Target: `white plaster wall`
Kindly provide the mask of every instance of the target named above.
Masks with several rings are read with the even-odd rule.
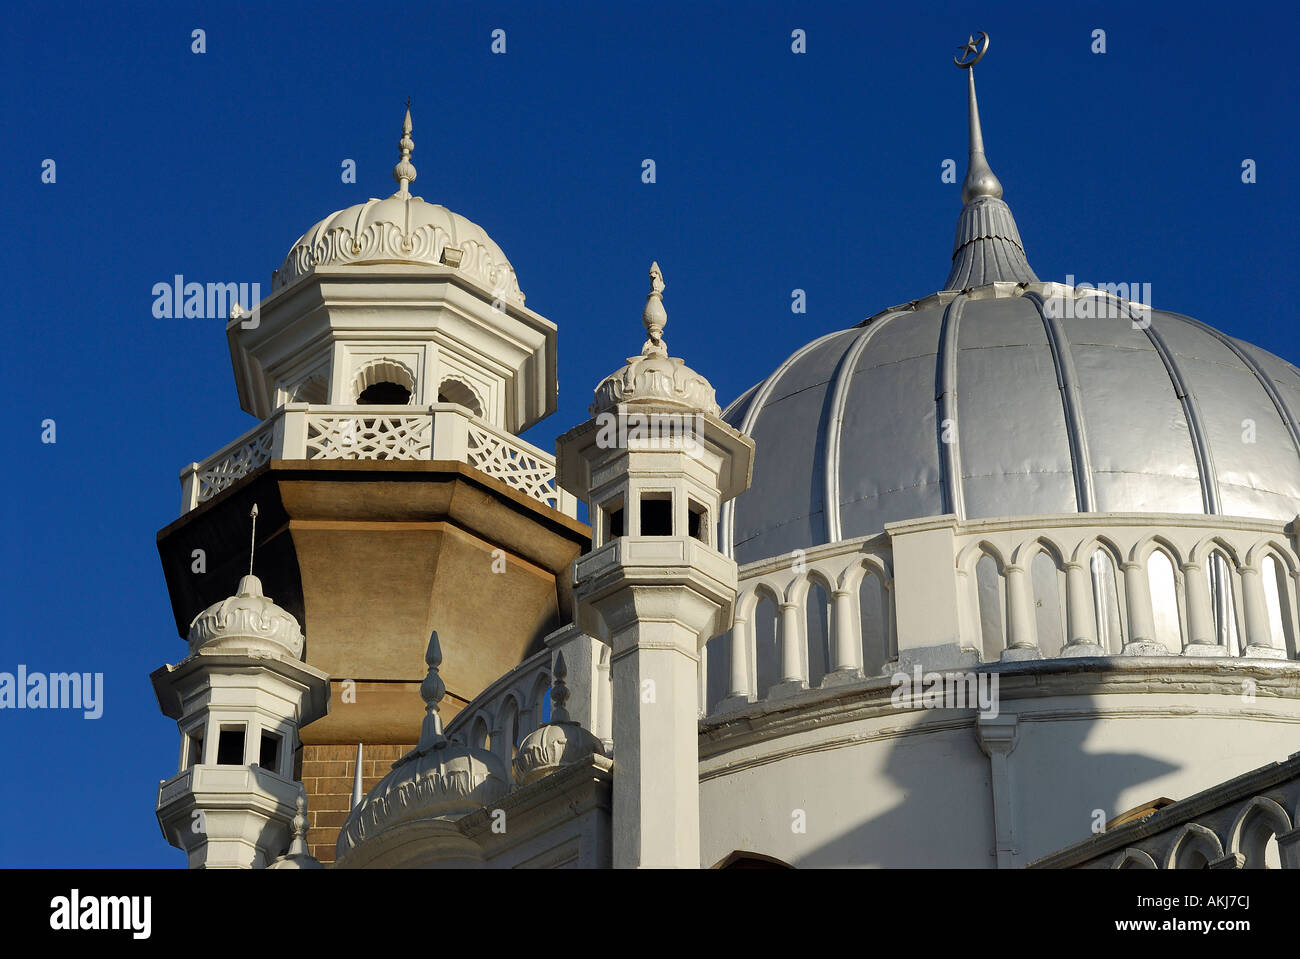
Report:
[[[729,763],[755,761],[783,746],[795,751],[783,758],[706,779],[701,785],[701,864],[710,867],[737,849],[772,856],[798,867],[955,865],[986,866],[993,865],[992,811],[988,760],[982,755],[967,719],[965,727],[856,743],[851,738],[880,735],[882,727],[899,727],[899,716],[885,720],[824,727],[809,733],[734,751],[725,757]],[[792,814],[797,808],[806,812],[807,833],[794,833]],[[832,738],[845,741],[835,748],[819,748]]]
[[[1092,835],[1093,810],[1102,809],[1105,821],[1158,797],[1179,800],[1268,763],[1284,760],[1300,741],[1300,719],[1295,701],[1247,704],[1233,695],[1151,695],[1137,696],[1107,695],[1074,700],[1054,699],[1041,700],[1020,711],[1019,739],[1011,758],[1014,806],[1019,827],[1017,865],[1023,865]]]
[[[711,866],[737,849],[773,856],[798,867],[879,866],[993,867],[996,863],[990,762],[978,745],[970,712],[920,710],[846,722],[818,719],[816,727],[723,750],[702,740],[701,795],[702,866]],[[1130,693],[1002,699],[1002,714],[1018,715],[1017,742],[1010,759],[1016,854],[1012,864],[1021,866],[1091,835],[1094,809],[1102,809],[1105,820],[1161,795],[1176,800],[1293,753],[1300,738],[1300,704],[1293,698],[1262,698],[1248,704],[1226,684],[1219,693]],[[807,834],[790,829],[795,808],[806,811]]]

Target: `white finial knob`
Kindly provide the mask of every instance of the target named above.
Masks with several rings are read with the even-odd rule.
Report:
[[[393,172],[394,180],[399,184],[399,190],[394,195],[398,197],[410,197],[408,186],[417,179],[417,172],[410,160],[410,156],[414,149],[414,145],[410,135],[413,130],[408,98],[406,113],[403,124],[403,135],[399,143],[401,156]]]
[[[642,353],[651,352],[666,354],[666,346],[662,340],[662,332],[666,323],[666,312],[662,303],[662,292],[665,288],[662,273],[656,261],[652,263],[650,269],[651,288],[643,312],[642,321],[647,333],[648,342]]]

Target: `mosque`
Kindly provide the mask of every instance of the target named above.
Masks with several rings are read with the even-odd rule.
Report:
[[[530,307],[507,255],[471,220],[414,195],[413,120],[405,114],[394,194],[328,215],[293,243],[254,314],[234,310],[226,330],[240,405],[259,425],[181,473],[182,515],[157,537],[184,658],[151,674],[160,709],[180,730],[178,772],[158,785],[157,821],[191,868],[546,867],[802,868],[825,867],[1300,868],[1300,617],[1300,369],[1188,315],[1156,309],[1125,291],[1040,280],[985,152],[972,70],[989,45],[979,33],[954,58],[968,80],[970,156],[949,271],[939,288],[802,346],[723,410],[707,377],[668,352],[665,274],[652,264],[639,353],[630,313],[619,342],[583,346],[631,358],[595,387],[588,420],[562,432],[552,454],[518,437],[557,409],[557,325]]]

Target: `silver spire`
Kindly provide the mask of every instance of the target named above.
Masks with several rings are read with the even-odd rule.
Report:
[[[973,66],[983,58],[989,46],[989,36],[980,30],[977,36],[970,36],[966,44],[959,48],[961,52],[959,57],[954,57],[954,64],[967,71],[969,96],[969,165],[962,189],[963,204],[968,204],[981,197],[1001,198],[1004,194],[1002,186],[990,167],[985,154],[974,80]]]
[[[1016,224],[1009,208],[1002,199],[1003,187],[990,168],[985,153],[972,67],[984,57],[989,45],[989,36],[980,30],[961,46],[953,62],[968,73],[970,160],[962,191],[963,208],[957,226],[951,270],[943,290],[963,290],[1001,281],[1034,282],[1038,278],[1028,263]]]

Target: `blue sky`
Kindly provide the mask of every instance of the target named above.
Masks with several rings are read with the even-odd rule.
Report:
[[[157,782],[175,772],[177,730],[157,711],[147,674],[186,653],[173,627],[154,534],[178,515],[178,472],[254,425],[237,403],[222,322],[152,317],[152,286],[179,273],[198,281],[268,282],[295,239],[325,214],[391,191],[404,99],[412,98],[418,194],[480,223],[510,256],[530,305],[559,326],[560,411],[526,436],[541,447],[584,418],[593,385],[639,348],[648,262],[662,265],[671,351],[711,378],[724,405],[807,340],[938,289],[947,275],[960,186],[940,182],[944,158],[966,167],[965,81],[950,58],[971,30],[988,30],[992,46],[977,72],[986,146],[1040,278],[1151,283],[1154,306],[1189,314],[1298,362],[1291,297],[1298,246],[1293,7],[1279,3],[1217,8],[1174,3],[887,5],[810,4],[422,4],[391,8],[350,4],[83,6],[56,2],[8,8],[0,59],[8,269],[3,567],[6,590],[0,669],[104,672],[104,716],[94,721],[68,711],[0,711],[0,865],[182,866],[184,855],[163,842],[153,811]],[[807,291],[807,315],[789,311],[794,288]],[[506,30],[506,55],[489,52],[493,29]],[[806,30],[807,54],[791,53],[793,29]],[[657,183],[641,183],[642,159],[655,159]],[[1242,184],[1243,159],[1256,160],[1258,183]],[[357,183],[341,183],[341,163],[356,160]],[[57,443],[40,442],[45,418],[56,420]],[[193,29],[206,30],[206,53],[191,53]],[[1106,53],[1090,52],[1095,28],[1106,30]],[[44,159],[56,161],[56,183],[40,182]]]

